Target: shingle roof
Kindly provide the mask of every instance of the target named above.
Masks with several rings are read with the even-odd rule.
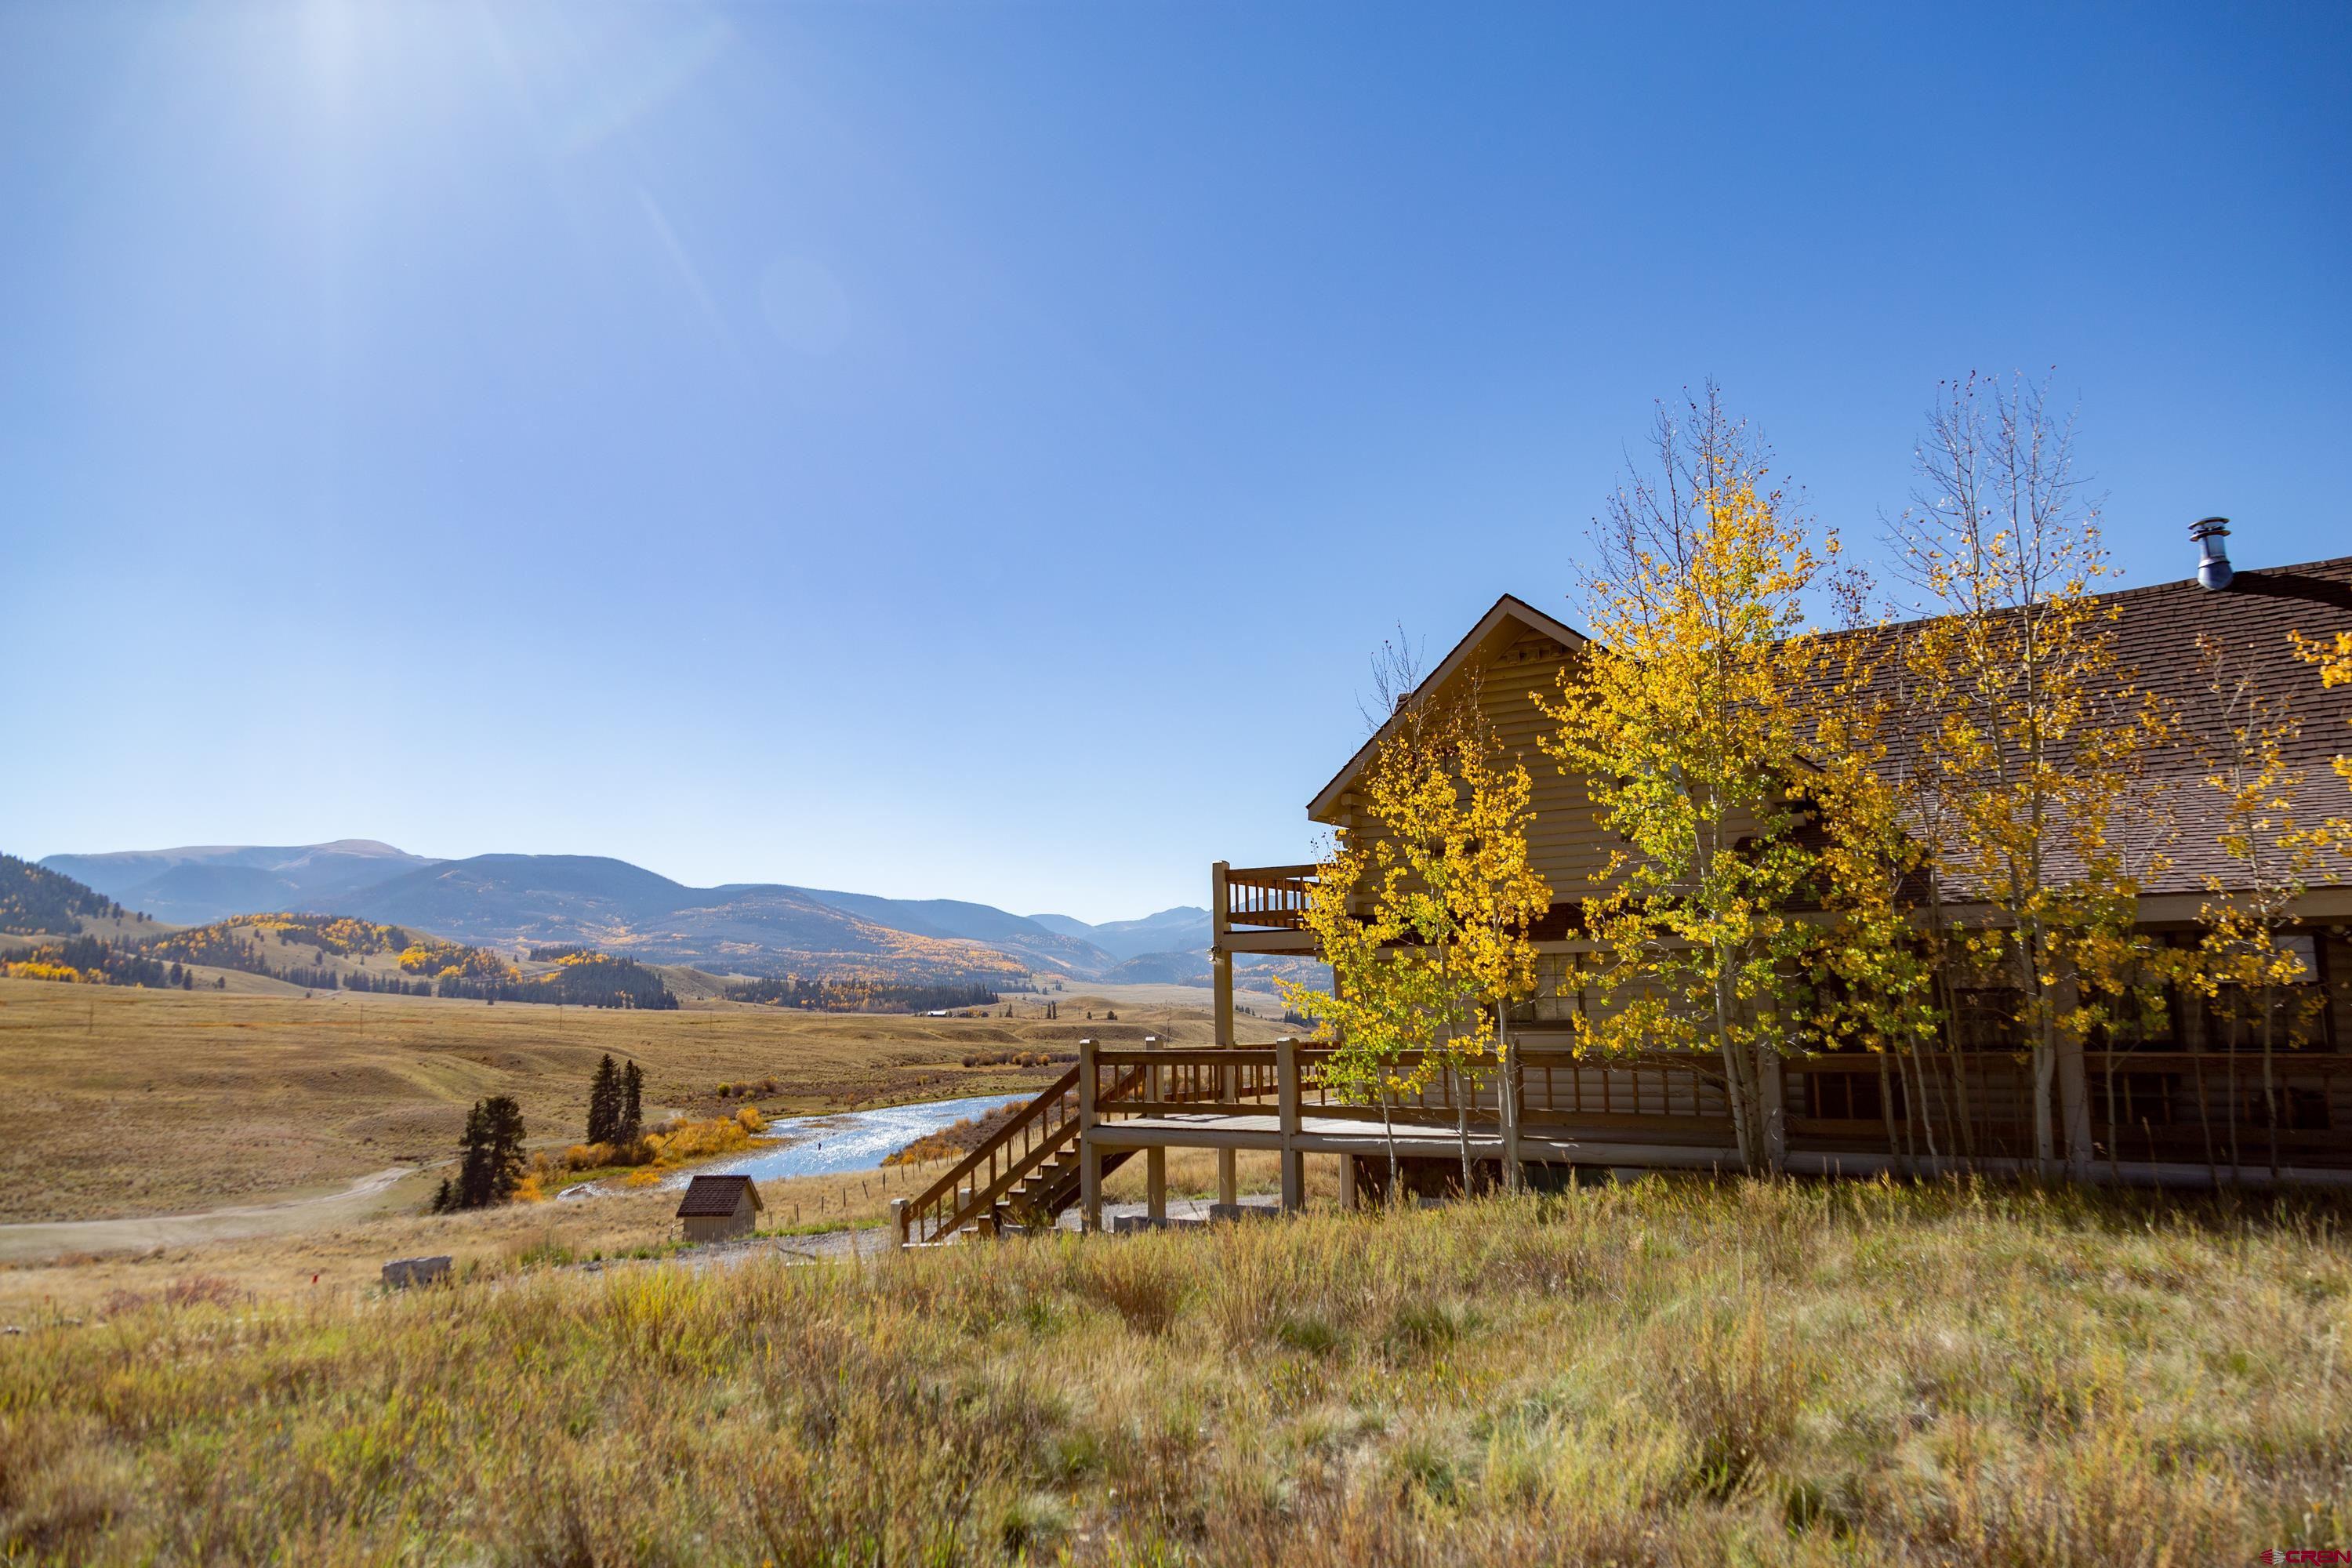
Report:
[[[743,1195],[748,1192],[754,1210],[764,1208],[750,1176],[739,1174],[693,1176],[677,1209],[676,1217],[725,1217],[734,1214]]]
[[[2143,893],[2204,892],[2210,876],[2229,879],[2232,869],[2215,839],[2222,820],[2222,795],[2207,782],[2231,723],[2198,649],[2202,636],[2224,648],[2230,681],[2243,678],[2252,691],[2293,717],[2300,731],[2282,748],[2286,763],[2303,774],[2290,795],[2297,825],[2309,828],[2326,818],[2352,816],[2352,795],[2330,766],[2333,757],[2352,752],[2352,686],[2324,689],[2315,668],[2294,658],[2290,632],[2325,640],[2352,626],[2352,556],[2275,569],[2239,571],[2228,590],[2210,591],[2189,579],[2101,595],[2118,614],[2114,628],[2118,668],[2123,677],[2161,698],[2181,725],[2182,739],[2151,758],[2139,805],[2111,827],[2112,837],[2139,852],[2160,851],[2168,864],[2140,879]],[[2314,871],[2315,884],[2347,880],[2343,858],[2326,856]],[[1910,762],[1908,737],[1897,735],[1892,763]],[[1909,623],[1859,636],[1901,636]]]
[[[2137,867],[2144,893],[2202,893],[2210,878],[2232,871],[2214,838],[2222,816],[2221,794],[2208,784],[2214,744],[2228,730],[2198,652],[2200,636],[2210,637],[2228,650],[2233,678],[2242,674],[2255,692],[2290,711],[2301,731],[2284,749],[2288,764],[2303,773],[2291,797],[2299,826],[2352,816],[2352,795],[2329,764],[2352,749],[2352,685],[2325,689],[2314,667],[2294,658],[2289,633],[2324,640],[2352,627],[2352,555],[2279,568],[2238,570],[2230,587],[2216,593],[2186,579],[2100,595],[2117,613],[2115,632],[2118,668],[2129,680],[2162,698],[2180,722],[2185,737],[2151,761],[2146,801],[2113,830],[2143,860],[2158,849],[2168,863],[2158,871]],[[1512,616],[1569,647],[1588,640],[1582,635],[1506,595],[1419,689],[1434,690],[1504,616]],[[1308,814],[1316,819],[1371,752],[1375,736],[1318,796]],[[1914,622],[1832,636],[1832,643],[1860,638],[1885,644],[1924,623]],[[1880,689],[1899,703],[1901,659],[1878,658]],[[1898,723],[1889,761],[1895,767],[1916,763],[1916,735],[1902,734]],[[2351,881],[2342,857],[2327,857],[2314,871],[2315,884]]]

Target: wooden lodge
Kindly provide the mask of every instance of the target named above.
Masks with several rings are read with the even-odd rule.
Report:
[[[1212,869],[1213,1047],[1116,1049],[1084,1042],[1077,1065],[922,1197],[898,1205],[901,1242],[916,1246],[1048,1221],[1073,1205],[1098,1226],[1102,1174],[1140,1152],[1151,1171],[1150,1212],[1165,1216],[1164,1151],[1174,1146],[1219,1150],[1223,1205],[1237,1204],[1234,1152],[1252,1148],[1279,1153],[1283,1205],[1303,1202],[1307,1158],[1337,1158],[1343,1203],[1386,1184],[1391,1147],[1381,1108],[1341,1103],[1318,1076],[1328,1048],[1305,1040],[1244,1047],[1234,1038],[1234,961],[1247,955],[1315,956],[1305,917],[1317,868],[1217,866]],[[2352,1184],[2352,865],[2339,858],[2317,870],[2286,943],[2303,962],[2271,1098],[2261,1093],[2258,1056],[2235,1000],[2174,988],[2154,1036],[2112,1050],[2099,1038],[2061,1046],[2053,1111],[2076,1178],[2178,1185],[2270,1181],[2273,1135],[2282,1181]],[[1502,1084],[1461,1085],[1443,1074],[1414,1101],[1388,1108],[1408,1189],[1433,1195],[1461,1184],[1457,1114],[1465,1110],[1481,1181],[1513,1164],[1538,1187],[1627,1169],[1737,1169],[1739,1163],[1717,1059],[1685,1053],[1600,1059],[1574,1052],[1574,1017],[1585,1002],[1568,981],[1580,943],[1576,906],[1561,902],[1532,931],[1540,955],[1538,994],[1511,1016],[1517,1117],[1500,1115]],[[2302,772],[2294,815],[2304,825],[2352,815],[2352,798],[2329,763],[2352,742],[2352,687],[2324,690],[2314,668],[2292,657],[2289,631],[2326,638],[2352,627],[2352,556],[2274,571],[2238,571],[2221,590],[2186,580],[2110,595],[2122,664],[2183,713],[2189,736],[2159,760],[2158,784],[2177,810],[2167,868],[2142,881],[2138,926],[2168,945],[2199,941],[2199,913],[2231,867],[2212,843],[2219,800],[2199,746],[2200,635],[2227,645],[2263,691],[2290,695],[2302,731],[2287,759]],[[1962,979],[1946,1072],[1903,1077],[1879,1051],[1825,1051],[1784,1057],[1763,1088],[1781,1169],[1803,1175],[2024,1172],[2032,1168],[2032,1070],[1997,984]],[[1504,742],[1531,760],[1535,865],[1555,889],[1591,886],[1613,847],[1578,783],[1542,759],[1536,741],[1548,723],[1536,704],[1590,642],[1571,626],[1505,595],[1428,676],[1422,694],[1472,689]],[[1355,785],[1378,744],[1375,736],[1308,803],[1309,820],[1338,830],[1357,825]]]

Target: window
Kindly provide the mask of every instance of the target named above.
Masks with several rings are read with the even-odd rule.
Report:
[[[2278,938],[2275,945],[2295,977],[2284,984],[2266,986],[2224,986],[2206,1004],[2209,1050],[2261,1051],[2267,1044],[2276,1050],[2326,1048],[2329,1043],[2327,1011],[2328,988],[2322,984],[2316,940],[2310,935],[2289,935]]]
[[[2174,1125],[2174,1092],[2180,1080],[2176,1074],[2147,1072],[2116,1072],[2109,1082],[2104,1074],[2095,1081],[2095,1090],[2105,1098],[2105,1123],[2114,1129],[2137,1129],[2142,1126],[2163,1127]]]
[[[2021,1048],[2019,1027],[2020,993],[2010,987],[1978,987],[1954,990],[1953,1036],[1960,1049],[1971,1051],[2014,1051]]]
[[[1814,1119],[1883,1121],[1885,1118],[1880,1079],[1875,1072],[1814,1072],[1803,1073],[1808,1114]],[[1887,1085],[1893,1090],[1893,1114],[1898,1121],[1906,1117],[1902,1082],[1895,1080]]]

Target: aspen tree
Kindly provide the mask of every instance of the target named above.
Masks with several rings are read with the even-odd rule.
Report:
[[[1786,1143],[1778,1095],[1780,1057],[1793,1045],[1801,1005],[1799,971],[1811,934],[1794,911],[1814,858],[1797,840],[1801,697],[1820,661],[1819,639],[1804,632],[1801,598],[1828,563],[1783,493],[1769,487],[1766,452],[1709,391],[1680,421],[1661,413],[1656,477],[1638,476],[1616,496],[1596,540],[1603,567],[1591,591],[1595,641],[1564,671],[1557,699],[1538,699],[1557,726],[1543,746],[1571,775],[1582,776],[1598,820],[1625,845],[1583,891],[1584,930],[1596,947],[1584,976],[1605,1007],[1577,1017],[1580,1047],[1612,1054],[1654,1049],[1712,1053],[1720,1062],[1740,1157],[1750,1170],[1777,1169]]]
[[[1367,823],[1341,838],[1320,869],[1307,918],[1335,975],[1330,994],[1285,983],[1286,996],[1294,1009],[1335,1025],[1339,1044],[1323,1068],[1326,1083],[1381,1105],[1391,1152],[1391,1194],[1398,1173],[1391,1101],[1423,1089],[1441,1073],[1452,1073],[1464,1193],[1473,1186],[1467,1107],[1491,1038],[1504,1078],[1498,1103],[1511,1116],[1507,1008],[1534,989],[1535,951],[1527,931],[1550,906],[1550,889],[1531,868],[1527,840],[1533,783],[1518,758],[1506,756],[1479,707],[1475,683],[1443,701],[1409,698],[1359,783]]]
[[[2033,1154],[2045,1172],[2056,1171],[2061,1141],[2053,1117],[2053,1094],[2065,1108],[2064,1155],[2078,1173],[2092,1157],[2081,1042],[2090,1020],[2078,1000],[2084,942],[2127,922],[2137,892],[2109,829],[2132,795],[2132,763],[2158,733],[2158,712],[2118,665],[2112,636],[2116,612],[2092,588],[2109,571],[2095,508],[2083,502],[2072,457],[2072,425],[2050,415],[2042,389],[2022,384],[2009,391],[1974,378],[1947,385],[1918,453],[1922,488],[1893,532],[1906,574],[1937,614],[1910,630],[1903,654],[1923,722],[1919,752],[1944,808],[1933,848],[1940,894],[1980,910],[1958,944],[1979,970],[2006,976],[2017,1001],[2011,1018],[2032,1066]]]
[[[2261,1082],[2270,1177],[2278,1179],[2280,1109],[2274,1066],[2285,993],[2315,978],[2285,939],[2296,925],[2296,910],[2334,840],[2333,823],[2315,827],[2298,826],[2294,802],[2305,774],[2288,763],[2286,752],[2302,731],[2290,706],[2258,689],[2236,652],[2209,635],[2198,638],[2204,711],[2197,716],[2210,770],[2205,782],[2219,798],[2213,837],[2230,870],[2205,877],[2208,897],[2200,907],[2197,984],[2215,1024],[2224,1022],[2217,1004],[2231,996],[2253,1000],[2262,1055]],[[2237,1030],[2248,1022],[2235,1007],[2227,1018],[2231,1034],[2226,1089],[2232,1177],[2243,1177],[2237,1124]]]
[[[1880,683],[1888,651],[1886,639],[1857,627],[1842,640],[1819,691],[1807,795],[1822,830],[1815,878],[1825,922],[1818,931],[1811,958],[1816,984],[1815,1026],[1825,1046],[1865,1048],[1876,1056],[1881,1112],[1891,1156],[1916,1172],[1918,1151],[1913,1127],[1925,1137],[1928,1160],[1939,1158],[1926,1047],[1941,1035],[1944,1018],[1937,993],[1934,943],[1916,923],[1914,888],[1927,858],[1924,843],[1909,830],[1918,806],[1913,774],[1896,763],[1888,738],[1896,721]]]
[[[1394,1134],[1393,1106],[1400,1096],[1419,1091],[1452,1026],[1453,980],[1444,971],[1442,907],[1415,884],[1408,839],[1390,819],[1405,817],[1433,775],[1443,777],[1426,704],[1405,690],[1397,694],[1394,726],[1380,739],[1360,780],[1368,822],[1339,832],[1320,864],[1305,918],[1333,979],[1328,992],[1278,977],[1286,1005],[1303,1017],[1330,1026],[1334,1047],[1321,1066],[1322,1081],[1347,1102],[1379,1105],[1389,1152],[1389,1199],[1401,1195],[1401,1165]]]
[[[1532,865],[1528,833],[1533,821],[1531,777],[1520,758],[1506,755],[1475,694],[1455,710],[1450,725],[1454,770],[1460,793],[1437,816],[1438,855],[1429,872],[1437,881],[1452,925],[1454,972],[1475,1015],[1491,1026],[1497,1069],[1497,1110],[1507,1133],[1517,1131],[1520,1085],[1508,1027],[1510,1008],[1535,990],[1537,954],[1528,930],[1550,910],[1553,889]],[[1457,1036],[1447,1047],[1466,1070],[1484,1053],[1471,1042]],[[1465,1194],[1469,1189],[1466,1096],[1457,1096],[1457,1125],[1463,1143]],[[1507,1136],[1502,1174],[1507,1189],[1517,1191],[1524,1175],[1508,1153],[1514,1141]]]
[[[2318,668],[2323,688],[2329,690],[2340,685],[2352,685],[2352,631],[2336,632],[2332,642],[2307,637],[2299,632],[2290,634],[2296,657]],[[2328,818],[2325,826],[2332,842],[2344,853],[2352,856],[2352,823],[2340,818]],[[2352,785],[2352,755],[2338,754],[2332,760],[2332,770]]]

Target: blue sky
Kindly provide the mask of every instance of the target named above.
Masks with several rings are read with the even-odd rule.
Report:
[[[1566,612],[1585,527],[1659,399],[1711,376],[1767,431],[1817,513],[1862,548],[1909,492],[1909,448],[1939,377],[2055,367],[2127,582],[2186,575],[2188,521],[2230,512],[2243,563],[2352,551],[2340,477],[2352,365],[2352,8],[1609,8],[1171,4],[370,5],[318,4],[0,6],[0,648],[18,714],[0,771],[0,847],[16,853],[370,836],[443,857],[500,850],[616,854],[690,882],[773,879],[1116,918],[1204,898],[1208,860],[1288,861],[1311,847],[1302,805],[1358,742],[1366,653],[1398,623],[1441,651],[1502,590]]]

